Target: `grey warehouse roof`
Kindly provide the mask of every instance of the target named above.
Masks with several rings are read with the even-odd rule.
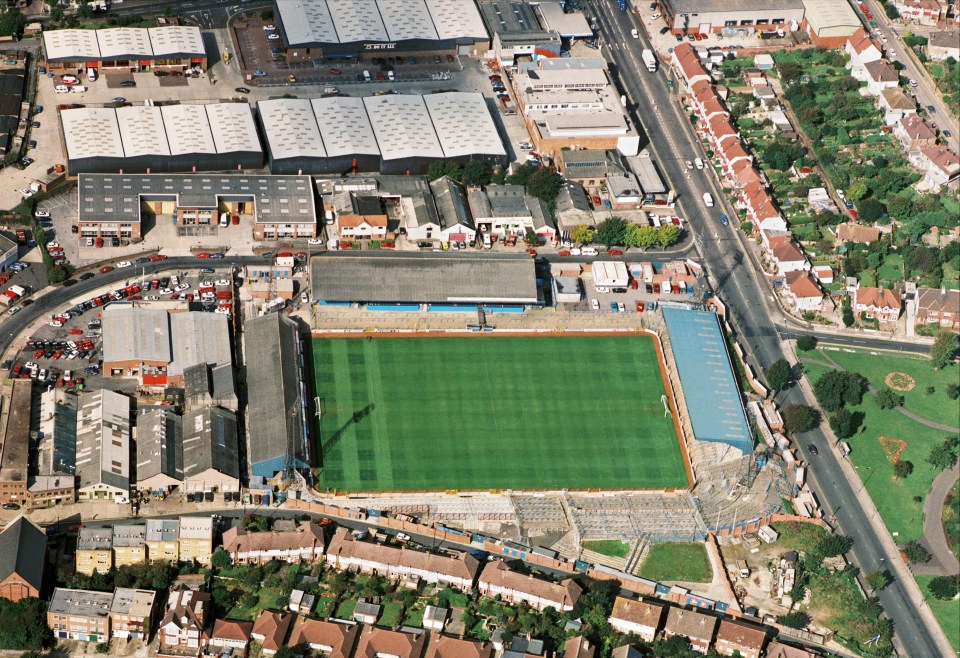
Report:
[[[256,223],[316,224],[316,206],[313,188],[309,176],[277,176],[241,174],[79,174],[79,221],[132,223],[140,222],[140,201],[164,198],[176,201],[178,208],[217,208],[219,197],[244,197],[253,199]]]
[[[729,14],[740,11],[803,10],[803,4],[801,0],[665,0],[667,4],[673,9],[674,14],[706,14],[712,12],[718,12]]]
[[[319,300],[385,303],[536,303],[538,299],[534,263],[529,257],[458,254],[454,257],[429,255],[366,256],[343,252],[333,255],[319,256],[311,259],[311,281],[315,298]]]
[[[183,453],[184,477],[189,478],[210,469],[214,469],[225,475],[235,478],[240,478],[240,468],[238,450],[237,420],[234,412],[216,407],[202,409],[183,415]]]
[[[506,156],[506,152],[483,95],[478,93],[454,92],[455,93],[433,94],[424,96],[424,101],[446,158],[452,158],[477,154]]]
[[[199,27],[185,25],[147,28],[112,28],[97,30],[70,29],[43,31],[44,52],[49,61],[78,61],[153,58],[196,58],[207,57]]]
[[[436,159],[444,159],[444,154],[422,96],[407,95],[367,96],[363,100],[384,161],[422,157]]]
[[[198,312],[170,313],[170,330],[173,348],[173,357],[168,370],[169,375],[181,375],[185,369],[198,364],[231,364],[232,354],[229,338],[228,317],[220,314]]]
[[[149,309],[125,305],[111,304],[102,311],[103,323],[102,329],[105,360],[109,362],[120,361],[156,361],[169,363],[172,358],[168,326],[168,313],[164,310]]]
[[[161,474],[177,480],[183,480],[183,464],[181,418],[168,407],[155,407],[137,415],[137,477],[140,482]]]

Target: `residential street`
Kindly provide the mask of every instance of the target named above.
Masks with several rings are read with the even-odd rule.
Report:
[[[769,290],[758,283],[745,240],[734,226],[723,226],[718,218],[721,211],[735,218],[714,177],[700,172],[687,173],[684,160],[704,156],[688,121],[666,84],[668,68],[662,61],[658,73],[647,73],[639,54],[649,44],[641,28],[641,39],[632,39],[629,30],[640,26],[635,17],[619,12],[614,2],[594,0],[586,7],[587,16],[596,16],[606,56],[613,63],[612,70],[628,97],[635,116],[639,116],[650,139],[654,158],[672,183],[689,226],[698,234],[696,242],[710,275],[711,284],[730,310],[730,319],[757,372],[784,355],[782,348],[785,338],[771,319],[778,312]],[[846,470],[841,466],[839,453],[821,428],[797,437],[797,451],[803,460],[814,464],[809,477],[812,489],[835,519],[838,531],[856,540],[850,555],[863,572],[891,569],[896,579],[877,595],[895,625],[896,643],[905,656],[946,655],[950,647],[929,611],[919,609],[919,590],[908,574],[888,533],[882,527],[871,503],[860,499],[855,487],[860,486],[848,464]],[[816,405],[809,390],[796,385],[779,397],[779,404],[797,403]],[[704,192],[710,191],[720,206],[708,212],[700,201]],[[807,447],[812,443],[819,448],[820,457],[812,456]]]

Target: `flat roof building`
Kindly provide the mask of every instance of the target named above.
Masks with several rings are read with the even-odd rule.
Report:
[[[76,469],[78,478],[78,495],[81,500],[105,499],[129,496],[132,476],[130,464],[131,456],[131,441],[130,397],[110,391],[99,390],[79,395],[79,407],[77,417]]]
[[[512,66],[518,56],[528,56],[535,60],[543,58],[559,57],[563,39],[558,31],[542,24],[532,3],[512,1],[479,0],[480,11],[491,37],[492,52],[502,66]]]
[[[244,323],[244,354],[247,371],[247,387],[249,399],[247,438],[247,458],[250,475],[271,478],[289,468],[308,471],[311,465],[310,434],[307,422],[307,397],[304,375],[304,360],[298,324],[294,321],[275,312],[264,316],[250,319]]]
[[[110,610],[114,596],[113,592],[107,592],[62,588],[57,587],[53,592],[47,610],[47,623],[55,638],[91,642],[109,641],[110,636]]]
[[[829,0],[801,0],[804,7],[804,14],[803,25],[814,44],[827,48],[843,48],[848,38],[862,27],[860,20],[856,13],[848,3]]]
[[[455,256],[428,255],[366,256],[343,253],[334,256],[318,256],[310,260],[312,288],[315,300],[391,304],[479,304],[512,304],[535,305],[538,301],[534,263],[530,257],[460,253]]]
[[[29,471],[30,430],[32,403],[32,380],[15,379],[4,382],[0,399],[0,499],[5,503],[12,503],[22,505],[26,503]]]
[[[332,96],[318,99],[275,99],[260,101],[257,106],[259,119],[266,139],[269,165],[274,174],[345,174],[361,172],[406,173],[422,173],[432,161],[447,160],[463,163],[478,158],[490,164],[503,164],[506,160],[506,151],[483,96],[479,93],[451,92],[426,95],[390,95],[361,98]]]
[[[673,33],[725,33],[734,37],[737,30],[743,30],[749,34],[758,31],[790,30],[792,25],[799,25],[804,17],[803,0],[697,0],[662,0],[661,5],[665,22]]]
[[[135,28],[125,27],[94,30],[80,29],[67,29],[43,31],[42,35],[44,60],[49,69],[65,71],[75,69],[81,73],[85,67],[111,73],[130,72],[149,70],[182,71],[188,68],[207,69],[207,56],[199,26],[178,25],[147,28]]]
[[[265,160],[250,107],[245,103],[218,103],[202,105],[99,107],[65,109],[60,112],[61,127],[67,158],[67,168],[70,175],[86,173],[206,171],[225,171],[261,168]]]

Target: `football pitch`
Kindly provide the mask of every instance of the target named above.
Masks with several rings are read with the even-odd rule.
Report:
[[[650,336],[509,336],[385,338],[315,338],[312,343],[315,389],[322,412],[317,442],[322,462],[318,475],[319,488],[343,491],[398,491],[421,490],[682,488],[689,485],[672,418],[664,414],[662,382],[655,347]]]

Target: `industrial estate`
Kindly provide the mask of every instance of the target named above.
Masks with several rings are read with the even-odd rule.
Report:
[[[656,0],[276,0],[272,2],[21,0],[0,11],[0,207],[0,649],[45,655],[397,658],[535,658],[945,656],[960,653],[960,362],[956,359],[960,326],[960,9],[942,0]]]

